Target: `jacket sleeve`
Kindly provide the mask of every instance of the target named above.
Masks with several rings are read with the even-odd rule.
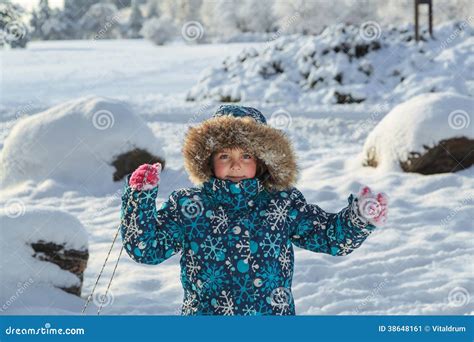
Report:
[[[182,250],[182,227],[181,222],[177,208],[177,196],[176,191],[172,193],[167,201],[163,203],[161,209],[157,210],[156,205],[156,199],[158,191],[157,187],[151,190],[134,191],[128,186],[128,176],[122,197],[121,216],[121,222],[120,231],[125,249],[129,256],[135,261],[139,263],[155,265],[164,261]]]
[[[337,213],[330,213],[326,212],[316,205],[307,203],[300,190],[294,189],[290,196],[292,200],[292,209],[290,213],[291,222],[290,235],[291,241],[298,247],[315,252],[325,253],[335,256],[341,256],[349,254],[361,245],[363,241],[367,238],[376,227],[368,222],[361,216],[359,211],[356,197],[351,194],[348,198],[348,205]]]

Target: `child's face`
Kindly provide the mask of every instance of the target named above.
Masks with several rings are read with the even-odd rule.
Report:
[[[257,161],[250,153],[237,148],[235,149],[224,149],[214,154],[213,163],[214,174],[216,178],[228,180],[235,182],[242,181],[240,180],[256,177]]]

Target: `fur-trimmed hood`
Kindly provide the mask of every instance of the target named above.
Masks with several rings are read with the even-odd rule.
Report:
[[[290,141],[284,132],[267,125],[265,118],[259,111],[253,108],[233,105],[222,105],[217,111],[213,117],[194,127],[189,128],[185,138],[183,149],[184,164],[192,182],[199,185],[209,180],[213,174],[211,167],[211,157],[213,153],[226,148],[239,147],[251,153],[266,166],[268,172],[261,177],[262,184],[269,190],[283,190],[294,186],[298,173],[295,154]]]

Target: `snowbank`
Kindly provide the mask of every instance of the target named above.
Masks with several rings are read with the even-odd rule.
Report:
[[[400,161],[406,161],[411,152],[425,152],[425,147],[432,147],[442,140],[458,137],[465,137],[474,140],[474,131],[470,122],[470,115],[474,106],[474,99],[469,97],[451,93],[431,93],[417,96],[397,106],[384,117],[368,136],[363,148],[363,156],[368,159],[374,158],[377,162],[377,166],[386,171],[395,170],[400,170]]]
[[[18,305],[15,301],[15,296],[19,297],[23,305],[34,306],[44,300],[48,293],[58,293],[55,288],[64,288],[81,287],[82,281],[77,275],[62,269],[54,263],[40,260],[44,255],[36,252],[32,245],[41,242],[47,242],[63,247],[62,252],[73,250],[78,251],[88,251],[88,234],[79,220],[70,214],[60,210],[43,207],[36,207],[25,206],[21,200],[13,199],[6,202],[0,211],[1,257],[1,264],[2,284],[5,285],[4,290],[0,292],[0,302],[10,304],[14,307]],[[22,297],[23,293],[37,293],[27,301]],[[73,296],[64,292],[61,297]],[[3,307],[2,311],[10,312],[7,308]],[[20,294],[17,289],[21,289]]]
[[[226,59],[219,67],[209,68],[202,72],[200,81],[188,92],[187,99],[193,101],[208,99],[226,102],[253,101],[261,101],[276,103],[298,102],[306,104],[330,104],[386,101],[390,103],[398,103],[419,94],[428,92],[449,91],[472,95],[472,81],[461,81],[454,71],[467,75],[474,65],[474,44],[473,29],[465,22],[457,23],[451,22],[438,27],[434,33],[435,39],[417,42],[413,39],[413,26],[380,28],[375,22],[373,36],[356,26],[340,24],[329,27],[318,36],[303,36],[299,35],[285,36],[266,44],[263,49],[247,48],[237,55]]]
[[[2,150],[0,172],[0,184],[5,187],[29,180],[39,182],[51,179],[63,184],[80,189],[92,194],[107,192],[115,188],[112,176],[115,170],[111,164],[116,156],[136,148],[142,148],[156,156],[164,157],[161,143],[142,119],[133,113],[126,103],[101,97],[89,96],[58,105],[36,115],[23,119],[16,124],[6,139]]]

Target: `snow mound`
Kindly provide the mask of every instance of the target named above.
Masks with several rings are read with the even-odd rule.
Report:
[[[45,207],[26,207],[20,199],[13,199],[6,202],[0,212],[0,233],[2,237],[0,241],[1,251],[1,265],[2,282],[9,291],[1,291],[0,298],[2,303],[10,303],[19,289],[23,288],[23,292],[35,292],[31,289],[42,289],[37,292],[39,296],[30,298],[31,302],[26,302],[22,296],[22,305],[32,306],[41,301],[48,291],[54,291],[53,287],[60,288],[68,288],[81,285],[81,280],[74,274],[64,270],[54,263],[42,261],[32,255],[36,254],[31,244],[41,242],[48,242],[63,246],[65,250],[83,251],[88,249],[88,235],[85,229],[78,219],[66,212]],[[65,293],[64,296],[73,296]]]
[[[83,250],[87,249],[88,236],[86,231],[78,219],[70,214],[61,210],[44,207],[25,207],[20,199],[13,199],[6,202],[0,212],[2,242],[9,245],[4,247],[12,249],[14,244],[22,245],[42,240],[62,245],[67,249]]]
[[[114,183],[113,176],[115,169],[111,164],[118,155],[139,148],[144,149],[156,156],[165,157],[160,142],[147,125],[139,116],[135,115],[127,104],[116,100],[93,96],[89,96],[64,103],[51,108],[41,113],[25,118],[16,124],[6,139],[2,150],[0,172],[0,184],[5,187],[29,180],[42,182],[48,179],[94,194],[99,194],[112,191],[117,187]]]
[[[368,159],[376,159],[378,168],[387,171],[400,170],[400,162],[406,161],[412,151],[421,153],[425,150],[425,146],[429,148],[446,139],[465,137],[469,139],[474,139],[474,130],[472,129],[470,116],[474,107],[474,99],[454,93],[431,93],[417,96],[395,107],[385,116],[368,136],[363,148],[363,156]]]
[[[309,104],[333,104],[386,101],[392,103],[399,103],[419,94],[428,92],[451,91],[467,95],[472,91],[472,79],[463,82],[453,73],[453,69],[467,76],[474,65],[474,46],[473,29],[465,22],[449,22],[437,28],[434,33],[435,39],[425,38],[418,43],[413,39],[413,26],[381,28],[375,25],[372,35],[354,25],[338,24],[327,28],[318,36],[307,36],[297,35],[285,36],[266,44],[262,49],[246,48],[240,54],[225,59],[220,66],[206,69],[201,76],[200,81],[187,93],[187,100],[194,101],[209,99],[225,102],[254,101],[263,101],[271,103],[298,102]]]

